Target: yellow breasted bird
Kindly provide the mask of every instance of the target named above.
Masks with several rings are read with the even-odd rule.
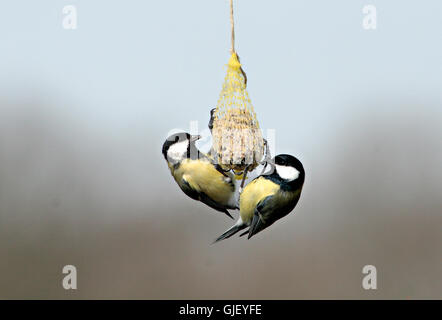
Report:
[[[238,209],[235,197],[235,183],[232,175],[221,170],[218,165],[214,164],[209,157],[198,150],[195,143],[201,136],[192,136],[187,133],[177,133],[167,138],[163,145],[162,152],[173,177],[183,192],[192,199],[200,201],[212,208],[216,210],[224,213],[233,219],[227,209]]]
[[[225,232],[214,241],[215,242],[228,238],[245,228],[250,227],[247,231],[241,234],[240,236],[248,234],[248,239],[269,226],[292,211],[295,207],[300,197],[305,178],[305,172],[301,162],[292,155],[282,154],[275,157],[270,163],[273,169],[270,173],[261,175],[253,180],[245,186],[240,196],[240,216],[236,224]]]

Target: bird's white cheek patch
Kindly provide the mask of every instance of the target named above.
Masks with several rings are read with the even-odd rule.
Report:
[[[168,158],[179,161],[185,158],[186,153],[188,148],[189,142],[190,141],[186,140],[174,144],[170,146],[167,153],[168,157]]]
[[[300,173],[299,171],[292,167],[288,166],[275,165],[276,170],[278,174],[281,178],[285,180],[292,181],[298,178]]]

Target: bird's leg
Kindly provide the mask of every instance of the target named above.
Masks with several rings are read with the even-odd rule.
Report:
[[[268,163],[266,160],[264,164],[263,162],[264,166],[262,170],[260,175],[264,175],[263,174],[265,171],[268,164]]]
[[[265,152],[264,160],[260,163],[264,165],[263,169],[260,175],[262,175],[264,173],[269,162],[271,162],[271,156],[268,143],[266,139],[262,139],[264,140]]]
[[[243,189],[244,185],[247,175],[249,169],[249,165],[247,165],[244,170],[243,175],[242,181],[240,187],[239,192],[241,193]]]

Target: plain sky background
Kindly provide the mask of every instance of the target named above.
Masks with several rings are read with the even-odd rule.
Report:
[[[307,174],[303,196],[295,212],[250,241],[234,238],[214,246],[208,245],[232,223],[206,207],[187,198],[174,183],[161,154],[161,146],[169,130],[176,128],[189,129],[189,121],[198,121],[205,130],[210,109],[216,105],[229,57],[229,9],[227,0],[161,1],[14,0],[1,2],[0,11],[0,298],[435,298],[442,298],[442,141],[442,2],[437,0],[337,1],[277,1],[239,0],[235,2],[236,48],[248,77],[248,90],[262,129],[276,129],[276,153],[291,153],[303,161]],[[78,265],[80,282],[77,292],[65,292],[61,287],[61,267],[66,264]],[[373,263],[378,269],[378,291],[368,292],[361,289],[362,266]],[[78,30],[62,29],[64,5],[76,5],[78,17]],[[363,6],[371,4],[377,7],[377,30],[363,30]]]

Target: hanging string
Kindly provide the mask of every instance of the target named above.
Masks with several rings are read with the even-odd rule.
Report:
[[[235,51],[235,47],[234,45],[235,39],[234,28],[234,24],[233,7],[233,0],[230,0],[230,13],[231,31],[231,53],[232,55]]]
[[[231,54],[236,53],[235,48],[235,41],[234,22],[234,17],[233,4],[233,0],[230,0],[230,13],[231,31],[231,48],[230,52]],[[247,86],[247,76],[243,69],[240,66],[240,70],[244,77],[245,81],[245,86]],[[237,56],[237,57],[239,61],[239,56]]]

